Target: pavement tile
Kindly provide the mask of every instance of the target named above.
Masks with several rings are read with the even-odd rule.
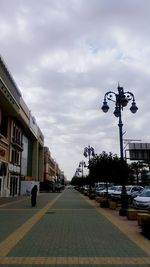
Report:
[[[15,231],[19,234],[13,235],[15,239],[9,247],[7,255],[0,257],[0,267],[31,266],[60,266],[64,267],[71,266],[75,267],[81,265],[85,267],[88,266],[115,266],[119,267],[122,266],[127,267],[134,266],[145,267],[150,266],[150,254],[148,253],[138,245],[138,241],[134,242],[118,225],[111,221],[111,216],[107,217],[105,213],[91,205],[89,201],[86,201],[76,190],[66,190],[61,194],[43,194],[38,197],[38,206],[34,210],[30,206],[30,198],[26,199],[17,203],[12,203],[4,206],[0,206],[0,215],[2,222],[0,219],[0,229],[3,229],[2,235],[0,231],[0,242]],[[21,224],[25,223],[21,230],[17,232]],[[25,225],[29,218],[30,225]],[[59,198],[55,202],[55,196]],[[9,237],[7,242],[10,242]]]

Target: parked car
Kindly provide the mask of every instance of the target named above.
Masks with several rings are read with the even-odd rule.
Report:
[[[133,200],[133,207],[137,209],[141,209],[148,210],[150,211],[150,189],[144,189],[139,196],[135,197]]]
[[[114,191],[118,189],[118,186],[110,186],[112,187],[108,187],[108,192],[107,189],[106,188],[99,191],[98,194],[98,195],[103,196],[104,196],[108,193],[108,196],[112,196],[110,195],[114,192],[116,192]]]
[[[136,185],[127,185],[126,188],[126,192],[128,196],[129,202],[132,202],[134,196],[132,195],[134,194],[138,194],[138,192],[140,192],[143,188],[142,186]],[[119,186],[118,189],[111,194],[111,198],[114,200],[119,201],[121,200],[122,186]]]
[[[117,186],[115,189],[110,195],[113,200],[119,200],[120,198],[122,187],[123,186]]]
[[[138,186],[140,185],[136,186],[132,188],[130,193],[128,194],[129,196],[129,203],[132,203],[134,198],[141,194],[141,193],[144,189],[144,187],[142,186]]]
[[[85,195],[89,192],[89,186],[88,185],[84,185],[83,187],[83,191]]]
[[[95,194],[98,195],[99,195],[101,191],[105,189],[105,188],[104,184],[103,186],[97,186],[95,189]]]

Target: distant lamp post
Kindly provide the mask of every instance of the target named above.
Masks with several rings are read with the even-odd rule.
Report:
[[[82,175],[83,178],[83,169],[87,167],[85,162],[83,160],[79,163],[79,167],[81,171]]]
[[[77,168],[75,173],[75,177],[76,175],[78,178],[80,171],[81,173],[80,169],[81,168]]]
[[[84,148],[84,153],[82,154],[86,157],[88,157],[88,166],[90,163],[91,156],[94,157],[95,156],[95,152],[93,147],[89,146]],[[88,183],[90,183],[89,186],[89,193],[91,193],[91,182]],[[89,170],[89,177],[90,175],[90,168]]]
[[[86,157],[88,157],[89,162],[91,157],[91,156],[95,156],[95,152],[93,147],[89,146],[84,148],[84,153],[82,154]]]
[[[109,100],[115,103],[115,109],[113,113],[115,116],[119,118],[118,127],[119,125],[119,131],[120,149],[120,157],[122,161],[124,160],[123,149],[123,131],[122,114],[123,108],[127,106],[129,101],[132,101],[131,105],[130,110],[133,114],[137,112],[138,108],[136,105],[134,94],[128,91],[126,93],[123,88],[124,87],[120,87],[119,83],[118,85],[118,92],[116,93],[112,91],[108,91],[104,96],[104,101],[101,109],[102,109],[104,113],[107,113],[109,109],[109,107],[107,103],[107,100]],[[126,215],[127,203],[127,195],[125,186],[125,182],[123,181],[122,191],[121,198],[121,208],[119,214],[122,216]]]

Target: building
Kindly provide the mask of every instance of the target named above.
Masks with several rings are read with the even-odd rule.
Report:
[[[58,165],[55,161],[51,156],[51,155],[50,151],[48,147],[44,147],[44,179],[45,181],[49,181],[53,183],[55,183],[57,180],[59,170],[59,166]]]
[[[23,180],[28,180],[43,181],[44,177],[44,137],[34,118],[29,110],[22,97],[21,93],[18,88],[6,66],[6,65],[0,56],[0,197],[11,196],[16,196],[20,194],[21,182]]]
[[[48,191],[56,191],[63,187],[66,183],[66,177],[64,176],[64,172],[60,170],[58,163],[51,157],[51,155],[50,151],[48,147],[44,147],[44,180],[43,189],[44,189]]]

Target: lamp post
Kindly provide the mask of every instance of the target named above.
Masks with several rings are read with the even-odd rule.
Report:
[[[94,157],[95,155],[95,153],[94,148],[89,145],[89,146],[84,148],[84,153],[82,154],[86,157],[88,157],[88,163],[90,163],[91,156]],[[90,181],[89,188],[89,195],[91,192],[91,183]],[[89,170],[89,177],[90,175],[90,168]]]
[[[88,161],[90,161],[91,156],[95,156],[95,152],[93,147],[89,146],[84,148],[84,153],[82,154],[86,157],[88,157]]]
[[[119,83],[118,85],[118,92],[116,93],[112,91],[108,91],[104,96],[104,101],[102,107],[103,112],[106,113],[108,112],[109,108],[108,103],[107,105],[107,100],[109,100],[115,103],[115,109],[113,113],[115,116],[119,118],[118,124],[119,130],[120,151],[120,158],[123,164],[124,157],[123,152],[123,131],[122,114],[123,108],[126,107],[129,101],[133,101],[132,102],[130,109],[130,110],[133,114],[137,112],[138,109],[136,105],[134,94],[129,91],[124,91],[123,87],[120,87]],[[127,203],[127,195],[124,181],[123,183],[121,197],[121,208],[119,214],[122,216],[126,215]]]
[[[75,176],[79,176],[80,170],[80,168],[77,168],[75,172]]]
[[[86,163],[82,160],[79,164],[79,168],[81,169],[82,177],[83,179],[83,168],[87,167],[86,166]]]

